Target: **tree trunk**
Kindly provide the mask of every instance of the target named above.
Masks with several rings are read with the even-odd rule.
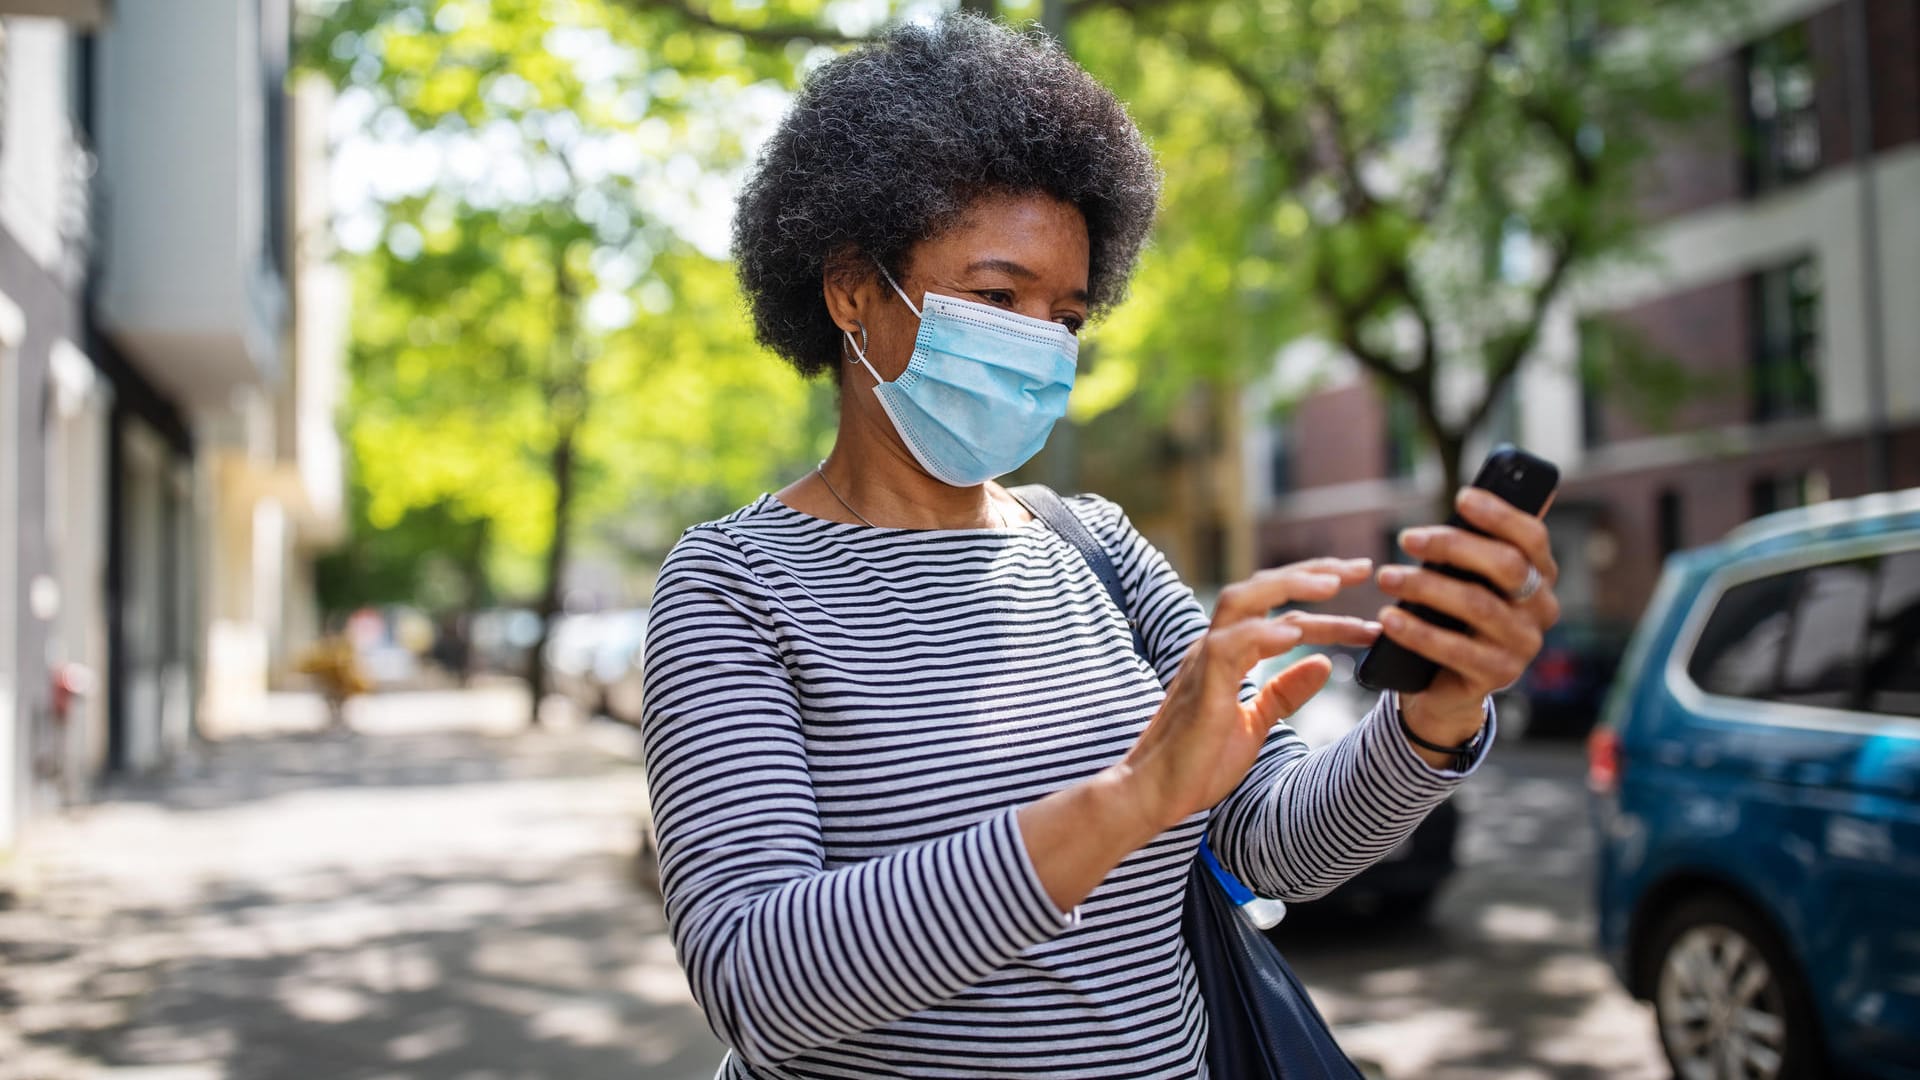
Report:
[[[554,484],[553,533],[546,559],[545,578],[537,610],[540,621],[540,633],[529,657],[527,679],[531,695],[529,726],[538,726],[540,722],[540,706],[547,692],[547,676],[544,655],[562,605],[563,571],[567,561],[570,537],[569,514],[573,491],[574,426],[566,423],[558,432],[550,457],[550,469]]]

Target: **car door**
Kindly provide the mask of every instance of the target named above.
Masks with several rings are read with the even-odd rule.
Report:
[[[1848,1058],[1894,1068],[1915,1058],[1915,1031],[1920,1031],[1920,922],[1911,915],[1920,886],[1920,721],[1908,716],[1920,702],[1915,645],[1920,559],[1915,539],[1885,537],[1775,557],[1729,574],[1686,664],[1706,724],[1687,733],[1700,787],[1683,798],[1711,807],[1712,775],[1727,777],[1719,817],[1730,836],[1764,843],[1743,845],[1744,877],[1788,927],[1828,1024],[1830,1042]]]
[[[1811,578],[1802,596],[1781,685],[1781,699],[1791,703],[1802,693],[1819,699],[1818,709],[1842,708],[1861,725],[1858,744],[1837,779],[1846,799],[1827,813],[1822,838],[1835,956],[1840,958],[1832,1003],[1845,1018],[1857,1060],[1892,1069],[1920,1070],[1920,757],[1920,549],[1892,550],[1848,567],[1872,569],[1867,589],[1859,577],[1815,600],[1819,581]],[[1851,671],[1842,663],[1841,648],[1856,649]],[[1838,593],[1860,612],[1855,618],[1841,611]],[[1827,673],[1815,675],[1810,661],[1828,662]],[[1847,693],[1845,701],[1831,701],[1834,693]]]

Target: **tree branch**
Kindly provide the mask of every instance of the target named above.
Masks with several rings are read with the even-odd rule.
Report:
[[[1495,37],[1484,43],[1470,74],[1467,90],[1443,130],[1440,142],[1440,162],[1424,191],[1414,203],[1417,221],[1430,222],[1442,204],[1457,168],[1466,134],[1485,101],[1493,63],[1512,41],[1515,20],[1509,19]]]
[[[1557,247],[1545,275],[1532,292],[1529,310],[1525,322],[1511,334],[1501,339],[1499,353],[1489,371],[1488,382],[1478,404],[1460,428],[1462,435],[1475,430],[1489,415],[1501,389],[1513,377],[1536,343],[1547,311],[1566,281],[1569,270],[1575,261],[1579,245],[1569,237]]]
[[[637,11],[658,11],[670,13],[695,26],[769,45],[783,46],[798,41],[807,41],[834,44],[852,44],[870,40],[868,35],[850,35],[837,30],[812,24],[794,23],[771,23],[752,25],[730,22],[716,17],[694,0],[618,0],[622,5]]]
[[[1359,168],[1358,150],[1348,142],[1346,123],[1332,89],[1317,81],[1312,88],[1311,95],[1317,107],[1311,114],[1319,119],[1317,134],[1327,146],[1349,216],[1357,218],[1375,207],[1375,200],[1364,184]]]
[[[848,33],[810,23],[783,23],[747,24],[729,21],[714,15],[695,0],[616,0],[620,4],[636,11],[652,10],[668,12],[697,27],[734,36],[765,45],[782,46],[799,41],[833,44],[857,44],[873,40],[876,35]],[[1065,7],[1068,17],[1103,8],[1135,13],[1170,5],[1170,0],[1069,0]],[[986,13],[987,8],[971,6],[963,0],[963,8]],[[991,4],[992,0],[979,0],[984,4]]]
[[[1313,290],[1334,315],[1339,341],[1361,366],[1401,386],[1409,395],[1417,397],[1422,391],[1421,383],[1431,383],[1431,376],[1422,376],[1417,369],[1411,371],[1396,364],[1391,356],[1366,344],[1359,331],[1375,306],[1396,289],[1394,282],[1395,274],[1384,274],[1359,301],[1348,301],[1341,297],[1324,263],[1314,273]]]
[[[1258,128],[1276,158],[1285,163],[1293,174],[1298,176],[1310,173],[1312,162],[1311,147],[1300,136],[1301,128],[1296,115],[1281,103],[1264,80],[1242,61],[1203,36],[1178,32],[1189,54],[1220,69],[1238,83],[1254,102],[1259,118]]]

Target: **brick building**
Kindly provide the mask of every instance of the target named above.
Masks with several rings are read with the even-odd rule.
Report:
[[[1551,519],[1565,574],[1561,589],[1572,617],[1633,618],[1644,607],[1666,553],[1712,541],[1754,515],[1810,501],[1920,485],[1920,109],[1920,7],[1907,0],[1837,0],[1771,0],[1754,5],[1750,36],[1703,50],[1695,78],[1727,90],[1734,130],[1696,133],[1665,148],[1646,173],[1643,197],[1655,259],[1647,266],[1584,282],[1548,314],[1539,346],[1468,459],[1497,439],[1512,439],[1562,464],[1566,478]],[[1264,566],[1320,552],[1389,557],[1397,528],[1433,519],[1438,470],[1421,456],[1411,421],[1323,344],[1303,340],[1281,354],[1278,378],[1311,370],[1321,382],[1282,423],[1250,423],[1244,446],[1256,559]],[[1675,363],[1683,391],[1580,377],[1581,368],[1634,371],[1616,352],[1628,346]],[[1855,14],[1864,16],[1866,64],[1856,63]],[[1379,598],[1353,597],[1356,610]]]

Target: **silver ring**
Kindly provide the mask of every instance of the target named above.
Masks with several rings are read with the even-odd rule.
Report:
[[[1523,603],[1531,599],[1539,590],[1543,582],[1542,576],[1536,566],[1530,564],[1525,578],[1521,586],[1513,595],[1513,600],[1517,603]]]

